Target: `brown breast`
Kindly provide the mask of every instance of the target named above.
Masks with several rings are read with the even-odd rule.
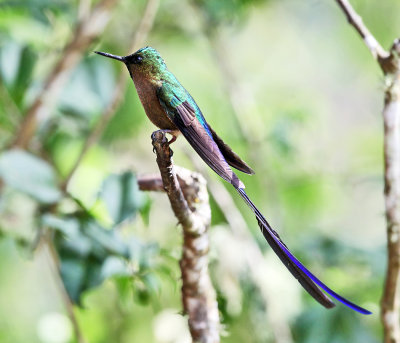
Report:
[[[160,81],[155,81],[147,78],[142,75],[138,72],[133,72],[132,77],[141,102],[148,117],[152,123],[161,129],[178,130],[174,123],[170,120],[162,107],[157,97],[156,92],[157,88],[161,86]]]

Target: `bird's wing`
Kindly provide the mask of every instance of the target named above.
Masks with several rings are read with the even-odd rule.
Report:
[[[248,174],[255,174],[254,170],[249,166],[220,138],[212,128],[209,124],[208,126],[214,140],[218,146],[226,161],[229,165],[242,172]]]
[[[173,87],[165,82],[157,91],[157,95],[161,105],[164,109],[166,113],[182,133],[191,145],[204,161],[221,177],[236,187],[245,187],[242,183],[231,169],[217,144],[214,140],[211,132],[207,124],[199,110],[197,111],[188,101],[188,97],[182,100],[183,96],[179,97],[174,91]]]

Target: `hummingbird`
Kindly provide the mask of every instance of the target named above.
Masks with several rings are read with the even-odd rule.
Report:
[[[148,117],[154,125],[172,136],[169,144],[175,141],[178,135],[182,134],[193,148],[209,167],[223,179],[232,185],[241,197],[253,212],[263,235],[270,246],[290,272],[313,298],[326,308],[333,308],[335,304],[322,290],[351,309],[363,314],[371,314],[371,312],[355,304],[338,294],[321,281],[312,273],[293,255],[277,233],[250,199],[245,191],[245,186],[232,169],[233,168],[247,174],[254,174],[253,170],[218,136],[205,119],[200,109],[193,98],[177,79],[168,69],[163,59],[157,50],[151,47],[145,47],[128,56],[119,56],[103,52],[95,51],[97,54],[123,62],[126,66],[135,85],[139,98]]]

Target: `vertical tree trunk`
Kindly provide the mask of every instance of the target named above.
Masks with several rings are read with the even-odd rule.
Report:
[[[400,343],[399,300],[400,256],[400,57],[400,40],[396,38],[389,53],[385,51],[379,43],[364,24],[360,16],[355,11],[347,0],[335,0],[345,14],[349,24],[353,26],[361,37],[375,59],[378,63],[385,76],[385,93],[383,114],[384,130],[384,189],[387,241],[387,265],[384,289],[381,304],[381,318],[384,329],[384,343]]]
[[[385,95],[385,104],[383,112],[384,124],[384,147],[385,169],[385,186],[384,190],[385,198],[385,208],[387,224],[387,240],[388,258],[385,285],[381,305],[382,309],[381,314],[382,322],[384,326],[385,339],[385,343],[391,343],[400,342],[399,313],[399,288],[400,266],[400,76],[398,71],[393,75],[391,75]]]

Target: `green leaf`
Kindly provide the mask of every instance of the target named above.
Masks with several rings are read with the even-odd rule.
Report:
[[[47,213],[42,216],[42,226],[49,227],[58,230],[67,236],[71,238],[72,237],[76,237],[80,236],[79,226],[79,222],[77,219],[73,218],[59,218],[59,217],[52,214]]]
[[[136,302],[142,305],[147,305],[150,301],[151,297],[151,293],[149,289],[146,286],[144,282],[138,279],[139,280],[135,280],[134,285],[134,298]]]
[[[149,197],[147,196],[146,195],[145,201],[143,205],[139,210],[141,217],[146,226],[148,226],[150,221],[150,212],[152,203]]]
[[[27,194],[43,204],[50,204],[55,202],[60,199],[61,193],[57,186],[56,176],[53,169],[48,163],[29,153],[21,150],[11,150],[0,155],[0,176],[6,184],[15,189]]]
[[[32,50],[32,49],[27,46],[25,46],[22,50],[20,58],[20,61],[17,75],[16,76],[13,87],[13,96],[15,101],[18,105],[22,106],[25,94],[31,82],[33,70],[36,62],[36,56]]]
[[[103,108],[109,103],[115,82],[111,65],[105,59],[93,58],[86,58],[79,64],[72,74],[68,82],[63,89],[58,102],[58,106],[63,113],[75,117],[74,120],[81,119],[88,124],[97,115],[102,112]],[[81,94],[85,94],[84,98]]]
[[[111,175],[104,181],[100,196],[104,200],[110,216],[116,225],[127,219],[134,218],[136,214],[146,203],[144,194],[138,188],[136,176],[130,172],[126,172],[120,175]]]
[[[127,267],[127,261],[130,254],[129,249],[129,245],[123,242],[116,231],[103,229],[93,218],[86,216],[81,216],[81,213],[77,212],[67,217],[59,217],[52,214],[44,214],[41,219],[42,225],[55,230],[55,245],[59,256],[61,276],[68,294],[75,303],[80,304],[80,300],[83,293],[99,285],[107,278],[114,276],[129,276],[130,272]]]
[[[127,267],[127,263],[122,260],[122,259],[115,256],[109,256],[104,262],[101,269],[101,276],[103,280],[113,277],[118,276],[129,276],[129,271]]]
[[[81,231],[81,224],[79,219],[71,217],[69,218],[60,218],[52,214],[46,214],[42,216],[42,226],[50,228],[56,230],[62,234],[60,238],[56,241],[61,243],[63,252],[68,251],[68,256],[72,255],[76,257],[81,257],[86,258],[90,253],[92,249],[92,243],[89,238],[84,235]]]
[[[133,286],[131,280],[136,279],[136,298],[143,303],[148,302],[152,296],[158,293],[160,289],[159,280],[154,274],[158,271],[158,264],[159,248],[157,244],[151,243],[142,243],[133,237],[123,240],[117,230],[104,229],[89,213],[76,212],[63,217],[48,213],[41,215],[41,225],[54,230],[55,235],[54,240],[60,263],[61,276],[68,294],[75,303],[79,304],[83,293],[101,284],[104,280],[112,278],[118,284],[124,278],[126,282],[124,286]]]
[[[85,283],[86,265],[82,263],[80,259],[72,258],[63,258],[61,262],[60,269],[61,276],[65,287],[69,296],[73,302],[78,303],[80,302],[80,297],[82,292],[85,288],[84,283]]]
[[[126,306],[130,303],[132,299],[133,289],[133,280],[131,276],[127,277],[118,277],[114,278],[115,285],[116,285],[119,297],[119,300],[122,306],[126,308]]]
[[[31,83],[32,75],[36,60],[36,56],[33,51],[29,46],[23,46],[15,42],[7,41],[3,45],[5,46],[0,49],[0,79],[3,81],[15,103],[18,107],[22,107],[26,92]]]
[[[104,253],[117,255],[127,258],[129,257],[129,249],[127,244],[123,241],[115,230],[106,230],[93,220],[90,220],[82,223],[82,229],[86,237],[88,237],[93,243],[93,253],[94,253],[104,257]]]
[[[0,51],[0,77],[6,86],[10,86],[14,83],[18,70],[20,59],[22,47],[18,44],[14,42],[9,41],[2,43],[2,48]]]

